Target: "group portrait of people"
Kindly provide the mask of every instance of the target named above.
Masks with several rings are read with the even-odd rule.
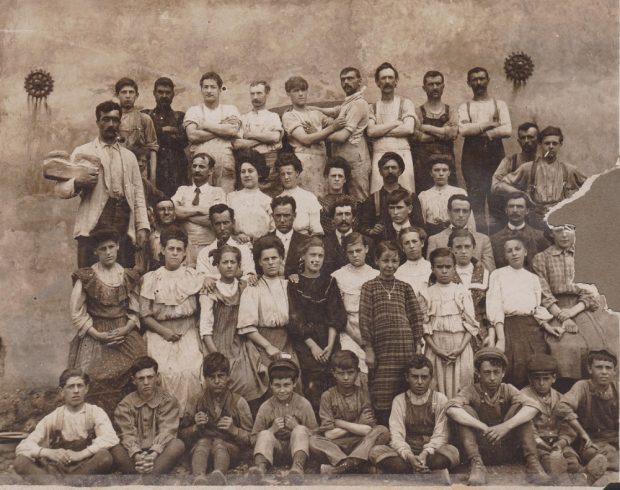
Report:
[[[444,75],[432,69],[422,77],[427,100],[418,105],[398,92],[399,70],[386,61],[373,72],[380,97],[369,104],[358,68],[346,67],[338,74],[345,100],[329,108],[308,105],[308,80],[292,75],[283,86],[292,104],[280,114],[266,109],[272,87],[264,79],[249,83],[250,109],[244,113],[220,100],[224,83],[218,72],[205,72],[198,82],[203,101],[183,112],[172,109],[176,86],[165,76],[153,82],[154,109],[137,108],[138,84],[124,77],[115,84],[115,100],[101,101],[93,111],[99,135],[70,153],[52,152],[42,166],[58,197],[79,200],[74,231],[78,255],[69,307],[75,333],[59,386],[64,403],[42,419],[16,450],[15,470],[31,482],[76,475],[113,473],[162,476],[188,457],[195,485],[226,484],[228,471],[245,462],[247,483],[259,484],[274,467],[286,465],[290,484],[301,484],[309,466],[324,474],[433,474],[446,484],[459,464],[467,467],[469,485],[493,484],[485,466],[520,463],[532,484],[591,485],[618,466],[617,321],[594,286],[575,283],[575,226],[548,226],[545,213],[583,186],[587,176],[562,157],[563,131],[558,125],[540,127],[533,121],[511,122],[509,106],[489,93],[490,73],[476,66],[465,75],[473,97],[456,108],[443,103]],[[464,138],[460,165],[466,188],[458,186],[454,146],[458,138]],[[515,134],[522,151],[506,156],[503,142]]]

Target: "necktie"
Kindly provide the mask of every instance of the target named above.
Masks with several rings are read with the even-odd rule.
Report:
[[[201,192],[199,187],[196,187],[195,192],[195,196],[192,202],[192,205],[197,206],[199,205],[200,201],[200,192]]]
[[[219,249],[228,242],[226,241],[228,240],[219,239],[216,242],[216,248]]]

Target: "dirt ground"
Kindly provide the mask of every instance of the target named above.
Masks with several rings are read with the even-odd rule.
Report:
[[[385,486],[433,486],[442,484],[437,474],[423,475],[393,475],[377,474],[340,476],[333,478],[319,474],[318,464],[311,464],[307,469],[304,485],[313,486],[349,486],[353,487],[366,486],[374,488]],[[83,478],[76,480],[68,480],[64,483],[71,485],[88,486],[149,485],[160,485],[179,486],[192,485],[193,479],[190,474],[189,461],[184,461],[173,470],[172,474],[154,479],[142,479],[138,476],[126,476],[118,474]],[[528,485],[523,466],[513,465],[488,467],[488,488],[495,488],[505,486],[524,486]],[[26,483],[13,471],[14,448],[0,444],[0,486]],[[286,468],[274,468],[266,475],[263,485],[283,486],[288,484]],[[228,485],[246,485],[245,473],[248,465],[242,465],[231,472],[228,476]],[[468,469],[462,464],[451,473],[452,485],[467,485]],[[595,486],[603,487],[612,482],[620,481],[617,473],[608,472]],[[569,477],[556,483],[561,487],[580,486],[583,482]]]

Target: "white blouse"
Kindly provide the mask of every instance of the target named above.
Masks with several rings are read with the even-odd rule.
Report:
[[[227,195],[227,200],[228,206],[234,210],[235,218],[236,232],[246,234],[253,240],[265,235],[270,232],[274,231],[275,227],[272,215],[271,202],[271,198],[257,188],[255,189],[244,189],[232,192]]]
[[[489,283],[489,288],[486,295],[486,304],[487,316],[492,325],[499,323],[504,323],[505,317],[517,315],[531,315],[540,321],[548,321],[553,317],[541,304],[542,289],[539,277],[525,269],[515,269],[509,265],[491,272]]]

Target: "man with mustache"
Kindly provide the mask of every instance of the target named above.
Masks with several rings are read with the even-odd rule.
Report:
[[[504,251],[504,244],[507,239],[514,237],[521,239],[523,242],[527,251],[526,260],[531,262],[535,255],[543,251],[549,247],[550,243],[545,237],[543,232],[532,227],[525,222],[526,217],[531,206],[531,202],[528,196],[520,191],[511,193],[507,196],[506,201],[505,211],[508,218],[508,224],[501,230],[490,237],[497,269],[508,265]]]
[[[72,154],[70,164],[78,168],[85,159],[95,164],[90,171],[76,173],[71,179],[58,182],[55,186],[55,194],[66,199],[81,196],[74,228],[74,236],[78,243],[78,267],[89,267],[97,261],[94,251],[95,246],[89,235],[96,229],[111,228],[121,236],[118,262],[125,267],[133,267],[135,263],[135,252],[142,249],[146,242],[150,229],[141,175],[135,155],[118,143],[119,130],[121,122],[121,107],[113,101],[107,101],[98,105],[95,110],[99,136],[92,141],[75,149]]]
[[[526,122],[519,125],[517,134],[518,136],[517,140],[521,148],[521,152],[515,153],[502,159],[492,178],[491,191],[494,195],[500,192],[502,178],[518,169],[523,164],[535,160],[538,146],[538,141],[539,129],[535,122]]]
[[[503,177],[499,185],[499,192],[509,193],[520,190],[527,193],[535,205],[534,213],[530,217],[530,224],[536,228],[544,230],[546,226],[544,217],[547,211],[556,204],[564,199],[569,197],[583,185],[587,177],[574,166],[561,161],[558,157],[563,141],[563,133],[559,127],[548,126],[540,132],[538,139],[541,146],[542,155],[535,159],[522,165],[513,172]]]
[[[362,78],[359,69],[352,67],[346,67],[340,71],[341,86],[347,97],[340,106],[332,108],[315,108],[328,116],[335,118],[343,118],[346,122],[345,127],[333,133],[327,138],[332,144],[332,157],[339,156],[345,159],[351,167],[351,180],[348,184],[350,194],[358,203],[369,197],[370,189],[370,175],[371,169],[370,156],[364,134],[368,125],[369,107],[363,96]]]
[[[325,248],[325,258],[322,273],[328,275],[349,263],[344,244],[344,238],[353,232],[353,223],[355,220],[357,212],[355,202],[351,196],[343,195],[334,204],[330,210],[334,228],[332,231],[326,234],[323,240]],[[367,254],[367,260],[372,260],[373,254],[371,248]],[[364,237],[364,241],[370,244],[371,240]]]
[[[474,67],[467,72],[467,83],[474,94],[473,100],[462,103],[458,110],[459,132],[465,139],[462,152],[461,167],[468,191],[472,201],[472,209],[478,230],[484,233],[493,233],[501,227],[502,215],[501,204],[490,198],[492,176],[505,155],[502,139],[510,137],[512,132],[510,117],[506,103],[489,96],[488,92],[489,76],[488,71],[481,67]],[[485,211],[487,200],[489,205],[488,232]]]
[[[155,109],[143,111],[150,116],[154,124],[159,144],[157,154],[156,187],[168,196],[172,196],[176,191],[178,187],[189,183],[189,175],[188,162],[184,150],[188,143],[187,137],[183,126],[184,112],[173,110],[171,106],[175,95],[173,81],[165,76],[155,80],[153,93],[156,103]]]
[[[177,191],[171,199],[175,206],[177,221],[182,223],[188,237],[188,242],[186,258],[186,266],[195,267],[199,252],[206,246],[212,243],[216,237],[209,216],[209,210],[212,205],[226,202],[225,192],[221,188],[210,185],[211,176],[216,163],[211,155],[204,153],[195,153],[192,158],[191,167],[193,184],[188,186],[180,186]]]
[[[267,166],[269,170],[269,174],[265,182],[261,182],[261,190],[273,198],[282,191],[280,180],[275,168],[275,162],[279,151],[282,147],[282,138],[284,132],[280,118],[277,114],[266,109],[266,104],[271,88],[267,81],[261,80],[251,82],[249,91],[253,110],[241,115],[242,138],[233,141],[234,150],[253,149],[263,155]]]
[[[443,73],[432,70],[426,73],[423,78],[423,89],[427,95],[427,101],[423,104],[416,108],[416,114],[419,124],[415,129],[414,137],[415,143],[412,149],[416,181],[416,190],[418,194],[433,187],[434,183],[431,174],[432,166],[429,159],[433,154],[452,155],[448,185],[457,186],[456,169],[454,163],[454,142],[458,133],[458,124],[457,111],[451,110],[449,105],[443,103],[442,98],[445,84]]]
[[[400,154],[395,152],[385,152],[376,164],[383,179],[383,185],[379,190],[372,194],[360,205],[359,220],[359,231],[373,239],[375,243],[390,239],[388,235],[392,222],[389,212],[388,197],[397,190],[409,191],[399,183],[399,178],[405,170],[406,163]],[[424,221],[419,200],[415,193],[411,193],[412,201],[412,208],[409,218],[412,225],[424,228]]]
[[[403,159],[404,167],[397,181],[410,192],[414,192],[415,188],[413,164],[409,139],[414,134],[415,122],[415,107],[412,101],[403,97],[395,95],[395,89],[398,85],[399,77],[398,72],[392,64],[384,62],[375,70],[375,81],[381,92],[381,99],[370,106],[370,111],[367,134],[373,141],[373,148],[370,193],[377,192],[382,186],[382,177],[378,163],[384,153],[389,152],[397,153]]]

